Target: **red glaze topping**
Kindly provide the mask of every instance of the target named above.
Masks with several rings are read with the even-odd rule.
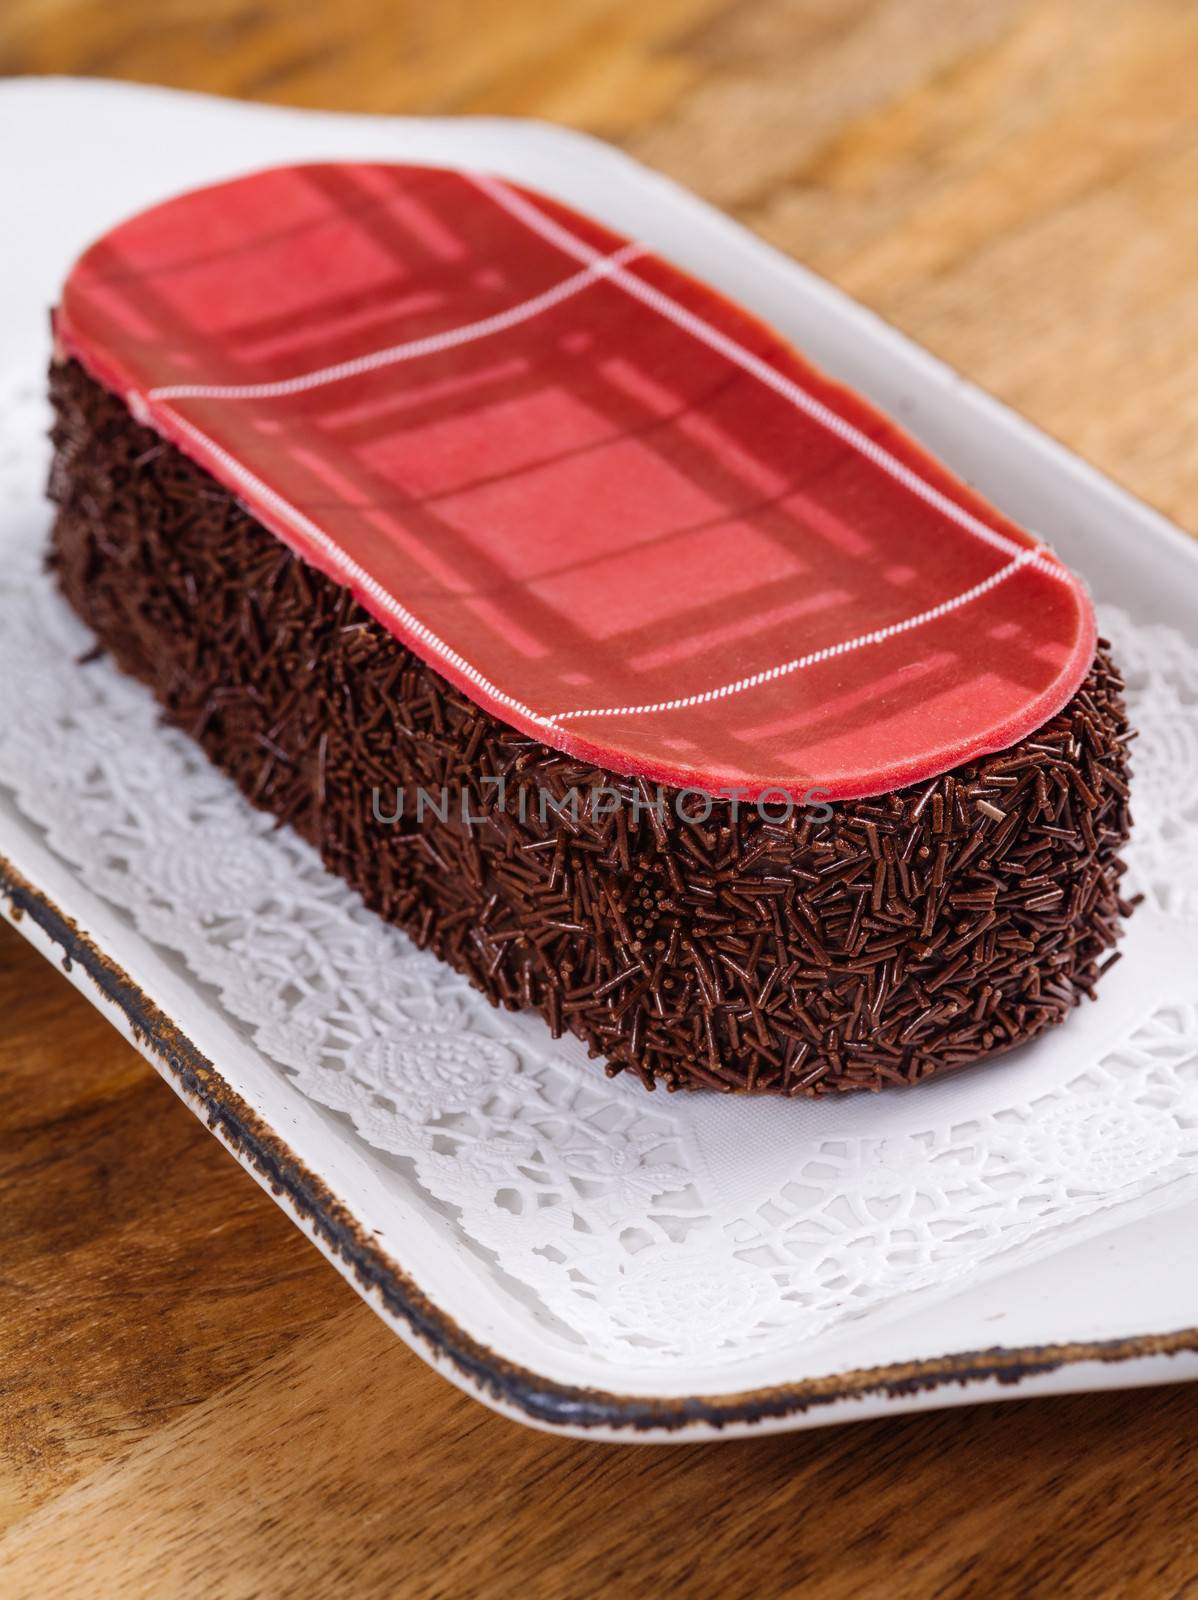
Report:
[[[484,175],[382,163],[278,168],[179,197],[122,223],[85,252],[68,277],[56,323],[60,346],[229,489],[288,546],[351,590],[390,631],[480,705],[546,743],[614,771],[706,790],[857,798],[917,782],[1029,735],[1071,699],[1095,653],[1094,617],[1082,585],[1049,551],[979,498],[874,408],[809,365],[770,328],[662,259],[559,203]]]

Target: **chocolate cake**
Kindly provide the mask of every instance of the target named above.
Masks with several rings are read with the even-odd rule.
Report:
[[[253,371],[211,364],[179,313],[181,277],[243,252],[273,214],[210,189],[201,250],[192,218],[161,207],[95,245],[71,275],[56,324],[52,565],[65,596],[120,667],[150,686],[170,723],[188,732],[252,802],[299,831],[374,910],[459,970],[497,1004],[533,1010],[645,1085],[813,1095],[916,1082],[1034,1039],[1093,991],[1125,916],[1119,854],[1129,832],[1127,739],[1119,678],[1080,589],[1050,553],[977,499],[885,422],[773,341],[767,368],[820,399],[803,424],[837,437],[837,453],[813,459],[806,435],[768,446],[797,452],[805,540],[823,536],[839,563],[858,535],[871,582],[852,602],[855,622],[802,623],[806,652],[770,668],[772,605],[793,593],[788,636],[815,579],[789,590],[775,553],[798,548],[773,496],[756,501],[731,541],[733,565],[753,560],[748,535],[766,527],[775,542],[760,571],[765,600],[641,651],[654,665],[702,658],[678,695],[630,707],[623,679],[597,709],[552,715],[536,709],[537,676],[501,654],[515,637],[554,695],[601,698],[607,651],[565,653],[532,627],[565,560],[484,584],[475,546],[459,551],[442,523],[404,543],[437,496],[387,495],[376,460],[368,497],[339,455],[318,462],[326,501],[283,494],[296,459],[313,471],[311,442],[394,402],[395,361],[435,364],[416,396],[421,426],[444,412],[463,339],[419,322],[417,289],[444,277],[448,219],[473,239],[458,190],[406,169],[286,169],[358,228],[371,195],[421,258],[411,283],[358,285],[329,309],[329,328],[235,311],[239,352],[253,350]],[[728,359],[720,316],[740,317],[733,357],[760,326],[651,259],[646,291],[704,323],[711,361]],[[577,454],[566,423],[522,378],[500,401],[525,405],[537,471]],[[707,364],[681,400],[692,444],[715,414],[742,459],[750,449]],[[645,254],[541,197],[539,214],[587,236],[619,273]],[[473,628],[493,629],[505,678],[469,664]],[[472,415],[467,433],[473,481],[500,477]],[[525,318],[498,311],[469,323],[471,342],[504,334]],[[550,326],[553,356],[583,348],[579,326]],[[384,511],[395,516],[400,563],[377,544]],[[395,302],[392,336],[415,321],[416,339],[375,350]],[[642,529],[626,548],[642,580],[651,539]],[[537,316],[550,324],[566,291],[541,288]],[[931,585],[921,606],[891,595],[918,579]],[[895,558],[910,542],[932,567],[918,573]],[[274,232],[312,225],[299,213],[273,212]],[[437,604],[438,632],[416,622],[417,606]],[[239,406],[236,439],[221,438],[221,419]],[[311,407],[338,387],[337,418]],[[302,337],[309,370],[296,380],[295,343]],[[844,447],[856,476],[835,488]],[[360,325],[365,344],[331,363]],[[669,460],[697,477],[689,446]],[[359,192],[362,170],[387,174]],[[688,595],[689,628],[703,594]]]

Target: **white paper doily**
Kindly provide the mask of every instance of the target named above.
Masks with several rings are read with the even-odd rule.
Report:
[[[41,495],[46,409],[27,366],[0,384],[0,504],[21,511],[0,534],[0,786],[98,895],[124,908],[144,937],[179,955],[282,1074],[334,1113],[439,1210],[505,1293],[518,1293],[559,1336],[620,1369],[688,1360],[719,1367],[798,1343],[845,1319],[902,1309],[984,1270],[1000,1270],[1198,1191],[1198,662],[1180,634],[1103,607],[1101,621],[1127,677],[1136,726],[1130,892],[1144,893],[1119,965],[1066,1027],[1003,1060],[911,1091],[817,1103],[737,1102],[713,1096],[648,1095],[629,1080],[610,1082],[572,1041],[553,1043],[540,1021],[497,1014],[458,977],[365,911],[305,845],[255,812],[182,736],[158,727],[152,698],[104,661],[76,665],[91,642],[40,571],[46,515],[31,513]]]

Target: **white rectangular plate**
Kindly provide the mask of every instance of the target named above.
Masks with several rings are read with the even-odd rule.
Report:
[[[1198,1284],[1189,1266],[1198,1211],[1198,870],[1175,864],[1198,782],[1173,812],[1154,790],[1185,783],[1198,748],[1188,647],[1198,606],[1198,552],[1179,532],[844,297],[698,200],[599,143],[556,128],[519,122],[355,118],[277,110],[115,85],[32,79],[0,85],[0,205],[22,246],[0,286],[0,857],[0,908],[115,1021],[399,1334],[452,1381],[514,1418],[566,1432],[623,1440],[722,1437],[1028,1393],[1143,1384],[1198,1376]],[[281,161],[345,157],[436,162],[490,168],[565,199],[661,250],[776,324],[813,358],[881,404],[1006,511],[1050,541],[1090,582],[1137,680],[1136,705],[1154,726],[1133,876],[1149,898],[1100,997],[1055,1036],[996,1064],[908,1094],[802,1106],[658,1096],[604,1078],[569,1041],[554,1044],[537,1020],[497,1018],[462,982],[368,916],[299,843],[273,831],[176,736],[156,728],[149,698],[106,666],[74,666],[88,639],[35,572],[49,517],[38,491],[47,309],[74,254],[123,215],[180,189]]]

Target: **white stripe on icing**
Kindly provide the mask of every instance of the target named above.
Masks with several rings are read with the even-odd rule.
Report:
[[[969,589],[921,613],[710,690],[671,700],[624,707],[578,709],[555,713],[548,720],[552,726],[566,719],[602,716],[624,716],[657,713],[704,704],[721,699],[861,648],[882,643],[890,638],[940,618],[980,597],[1008,579],[1026,565],[1048,570],[1040,549],[1028,548],[1023,550],[1004,567]]]
[[[922,500],[978,538],[1013,557],[1026,548],[981,521],[927,481],[845,418],[759,357],[635,275],[616,267],[610,274],[612,282],[737,365],[825,427]],[[600,254],[500,181],[485,175],[466,173],[471,182],[542,237],[578,260],[591,261]],[[1071,586],[1072,578],[1063,568],[1046,563],[1045,571]]]
[[[325,531],[210,438],[171,407],[162,406],[159,411],[204,449],[250,494],[272,508],[279,516],[320,548],[341,575],[374,600],[378,607],[396,620],[410,636],[420,641],[491,698],[542,726],[549,726],[549,720],[494,684],[422,623],[335,542]]]
[[[644,252],[644,246],[632,241],[608,257],[597,256],[587,267],[537,296],[474,323],[390,347],[334,365],[277,381],[243,385],[167,385],[148,390],[146,398],[155,402],[186,398],[221,400],[256,400],[294,395],[330,383],[342,381],[393,364],[435,354],[505,331],[528,321],[577,294]]]

